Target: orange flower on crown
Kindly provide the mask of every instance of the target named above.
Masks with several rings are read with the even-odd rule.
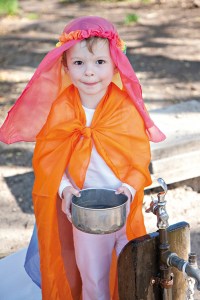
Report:
[[[68,34],[64,32],[64,34],[63,32],[59,38],[59,42],[56,45],[56,47],[59,47],[68,42],[72,40],[79,40],[87,38],[91,36],[95,36],[109,39],[110,40],[114,39],[115,41],[116,39],[116,45],[122,52],[126,53],[126,45],[124,41],[120,39],[118,35],[113,35],[113,34],[109,32],[105,32],[89,30],[85,31],[81,30],[75,30],[77,31],[72,31],[69,33]]]
[[[116,46],[120,49],[121,49],[122,52],[126,54],[126,50],[127,48],[126,44],[123,40],[118,37],[116,41]]]
[[[56,47],[60,47],[61,46],[65,43],[72,40],[77,40],[81,38],[81,30],[76,30],[78,31],[72,31],[68,34],[66,33],[62,33],[60,37],[59,36],[59,41],[56,45]]]

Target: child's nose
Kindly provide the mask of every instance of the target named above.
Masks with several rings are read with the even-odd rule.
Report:
[[[93,69],[91,65],[87,65],[85,71],[85,76],[93,76],[94,74],[94,73]]]

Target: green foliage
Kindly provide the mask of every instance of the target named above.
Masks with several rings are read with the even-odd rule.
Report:
[[[61,3],[66,4],[70,3],[83,2],[97,2],[97,0],[78,0],[80,1],[74,0],[57,0]],[[129,0],[131,2],[136,2],[143,3],[145,4],[150,2],[152,0]],[[128,0],[100,0],[100,1],[105,2],[112,2],[110,3],[117,2],[124,2]]]
[[[13,15],[17,13],[19,7],[18,2],[18,0],[0,0],[0,15]]]
[[[30,13],[25,16],[30,20],[35,20],[39,19],[39,15],[36,13]]]
[[[138,3],[148,3],[152,1],[150,0],[129,0],[129,2],[132,2],[135,3],[133,2]],[[124,0],[122,0],[122,1],[123,1]]]
[[[64,4],[73,3],[80,2],[84,2],[84,0],[78,0],[80,1],[74,0],[59,0],[60,3]]]
[[[138,15],[133,13],[134,14],[128,14],[125,18],[125,24],[128,25],[132,24],[133,23],[137,23],[139,19],[139,16]]]
[[[151,2],[151,0],[141,0],[141,3],[147,4]]]

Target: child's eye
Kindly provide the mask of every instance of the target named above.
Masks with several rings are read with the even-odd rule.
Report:
[[[74,64],[77,65],[82,65],[84,63],[81,61],[75,61]]]
[[[97,59],[97,64],[104,64],[105,62],[105,60],[100,60],[102,59],[98,60]]]

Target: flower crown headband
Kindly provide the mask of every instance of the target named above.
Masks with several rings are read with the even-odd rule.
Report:
[[[74,40],[81,40],[86,39],[90,37],[98,37],[105,38],[109,40],[115,40],[116,42],[116,47],[118,47],[125,55],[126,53],[126,49],[127,47],[125,43],[122,39],[120,39],[118,35],[112,32],[106,32],[95,30],[77,30],[75,31],[71,31],[70,33],[66,33],[64,31],[59,38],[59,42],[56,45],[56,47],[60,47],[61,46],[69,41]]]

